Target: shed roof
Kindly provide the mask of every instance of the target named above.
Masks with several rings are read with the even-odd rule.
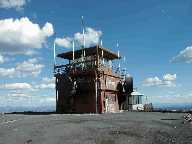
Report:
[[[136,91],[135,91],[130,94],[133,96],[142,96],[144,95]]]
[[[119,55],[106,48],[100,47],[102,46],[97,45],[97,46],[90,47],[88,48],[84,48],[76,50],[75,51],[74,53],[75,59],[80,58],[81,58],[82,52],[83,51],[85,51],[85,55],[88,56],[92,56],[97,54],[97,49],[98,47],[98,52],[99,56],[102,56],[102,50],[103,52],[103,57],[108,60],[112,60],[122,58],[117,56]],[[56,56],[62,58],[66,59],[71,60],[73,59],[73,51],[69,51],[69,52],[59,54]]]

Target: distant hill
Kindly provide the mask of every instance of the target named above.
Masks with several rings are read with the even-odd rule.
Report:
[[[175,104],[171,103],[156,103],[154,104],[153,104],[155,109],[160,109],[175,110],[188,110],[192,109],[192,103],[179,103]]]
[[[33,107],[19,106],[4,107],[0,107],[0,112],[22,112],[26,111],[41,112],[48,112],[55,111],[55,106],[54,105],[51,105],[47,106],[41,106]]]
[[[0,106],[0,112],[22,112],[26,111],[41,112],[51,112],[56,110],[55,105],[49,105],[45,106],[35,106],[37,107],[33,106],[34,107],[30,106],[12,106],[4,107]],[[155,110],[159,109],[174,110],[189,110],[191,109],[192,111],[192,103],[181,103],[177,104],[167,103],[154,103],[153,105]]]

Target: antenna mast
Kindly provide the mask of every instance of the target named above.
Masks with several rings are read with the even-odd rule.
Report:
[[[104,55],[103,48],[101,54],[102,58],[102,62],[104,66],[104,56],[103,58]],[[103,46],[103,42],[101,38],[100,43],[101,49]]]
[[[55,63],[55,40],[54,42],[54,46],[53,44],[54,52],[54,65]]]
[[[82,15],[81,17],[82,28],[83,34],[83,48],[85,48],[85,28],[84,17]]]
[[[83,34],[83,49],[85,48],[85,29],[84,18],[82,15],[81,17],[82,30]],[[85,51],[86,50],[82,50],[82,57],[81,55],[82,59],[81,57],[82,61],[82,70],[84,67],[84,63],[83,63],[85,55]]]
[[[118,59],[120,59],[120,57],[119,44],[117,40],[117,45],[116,45],[118,52]],[[119,61],[118,66],[118,70],[120,73],[120,61],[118,60]]]
[[[55,46],[55,42],[54,40],[53,48],[53,52],[54,64],[54,71],[55,73],[56,60],[56,51]]]
[[[73,63],[75,58],[74,55],[75,44],[73,39],[72,43],[73,51]]]

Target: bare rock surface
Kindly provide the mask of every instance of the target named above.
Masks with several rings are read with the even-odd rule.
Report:
[[[61,114],[39,115],[5,114],[0,117],[0,144],[192,144],[192,124],[188,122],[184,122],[184,114],[180,113],[154,113],[150,112],[146,113],[142,112],[124,112],[126,113],[106,114],[97,114],[93,115],[85,114]]]

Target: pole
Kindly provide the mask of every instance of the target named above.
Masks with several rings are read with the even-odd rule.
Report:
[[[118,59],[120,59],[119,44],[117,41],[117,45],[118,55]],[[119,61],[118,68],[119,74],[120,72],[120,61],[118,60]]]
[[[83,48],[85,48],[85,31],[83,27]]]
[[[97,43],[97,47],[96,60],[97,61],[96,64],[95,79],[95,88],[96,92],[95,90],[96,98],[96,104],[95,102],[96,106],[96,113],[98,113],[98,63],[99,59],[98,52],[98,46],[99,46]]]
[[[98,107],[97,109],[98,104],[97,106],[98,100],[97,102],[98,95],[97,97],[98,93],[97,80],[97,72],[96,74],[95,84],[95,88],[96,92],[95,90],[96,98],[95,102],[96,101],[95,103],[96,109],[96,113],[98,113]]]
[[[54,59],[54,65],[56,65],[56,51],[55,44],[55,40],[54,42],[53,47],[54,57],[53,55]]]
[[[74,57],[74,52],[75,46],[74,39],[72,43],[73,47],[73,63],[74,61],[75,58]]]
[[[100,42],[101,48],[103,45],[102,39],[101,38]]]
[[[83,48],[85,48],[85,29],[84,18],[85,17],[81,16],[82,27],[83,35]]]

